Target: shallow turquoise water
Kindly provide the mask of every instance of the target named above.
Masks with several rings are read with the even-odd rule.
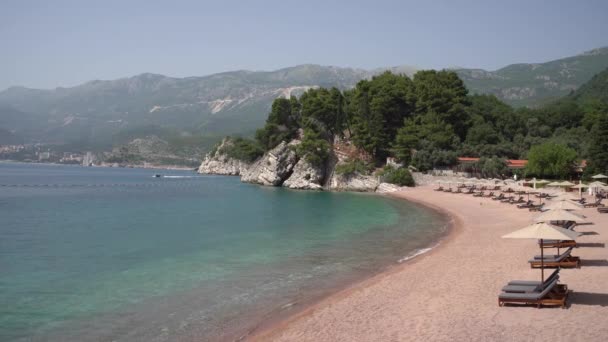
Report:
[[[0,163],[0,340],[114,340],[169,341],[177,338],[210,340],[237,336],[281,309],[327,293],[338,286],[375,272],[437,239],[445,229],[445,220],[434,212],[404,202],[373,195],[339,193],[301,192],[244,184],[234,177],[198,176],[191,172],[130,169],[110,169]],[[158,171],[175,178],[153,178]]]

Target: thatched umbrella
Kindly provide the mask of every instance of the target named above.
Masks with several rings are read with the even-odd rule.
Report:
[[[608,176],[602,174],[598,174],[591,177],[593,179],[608,179]]]
[[[573,210],[580,210],[581,208],[580,206],[570,201],[563,199],[562,200],[554,201],[545,208],[548,209],[554,209]]]
[[[542,222],[543,223],[536,223],[506,235],[502,236],[502,238],[531,239],[540,239],[541,257],[541,282],[544,282],[544,263],[543,240],[547,239],[556,240],[573,240],[580,235],[579,233],[550,224]]]

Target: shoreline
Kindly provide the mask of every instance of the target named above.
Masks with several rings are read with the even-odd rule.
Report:
[[[57,163],[43,162],[33,162],[13,160],[0,160],[0,163],[12,163],[21,164],[38,165],[61,166],[66,166],[88,168],[104,168],[123,169],[127,169],[131,168],[136,169],[149,169],[164,170],[187,171],[191,171],[196,172],[197,168],[193,167],[185,167],[174,165],[132,165],[120,166],[116,167],[109,165],[99,165],[87,166],[80,164]]]
[[[394,193],[380,193],[372,192],[371,194],[382,196],[424,207],[428,210],[431,210],[446,218],[446,230],[438,239],[428,246],[419,248],[411,253],[402,257],[393,264],[387,265],[386,268],[378,273],[363,277],[333,292],[312,300],[293,312],[287,313],[287,316],[280,318],[266,318],[255,327],[239,338],[235,341],[265,341],[271,339],[294,322],[310,315],[316,310],[326,306],[330,306],[334,303],[349,296],[354,293],[373,285],[394,274],[399,273],[407,269],[410,265],[420,261],[426,257],[430,257],[439,250],[447,245],[462,229],[462,221],[453,213],[441,207],[422,201],[409,198],[405,198]],[[282,312],[278,311],[277,315]]]
[[[299,312],[256,331],[245,339],[253,341],[403,341],[432,340],[448,341],[459,340],[538,340],[538,336],[543,336],[542,340],[582,340],[599,341],[608,339],[608,275],[601,266],[608,266],[606,247],[608,240],[599,231],[608,224],[608,215],[603,216],[593,209],[581,210],[594,225],[580,225],[576,230],[585,233],[579,240],[581,245],[573,253],[583,260],[581,269],[563,269],[560,281],[574,291],[569,297],[568,310],[559,309],[509,306],[499,308],[496,299],[501,287],[508,281],[514,279],[538,279],[540,271],[530,269],[526,261],[538,252],[538,247],[533,241],[501,239],[502,235],[527,225],[537,214],[503,203],[461,195],[434,192],[429,185],[394,193],[388,196],[404,199],[447,214],[454,220],[449,232],[437,247],[421,255],[351,286],[310,305]]]

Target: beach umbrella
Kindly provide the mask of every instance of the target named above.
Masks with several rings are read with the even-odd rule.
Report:
[[[589,186],[581,182],[580,183],[575,185],[570,188],[573,189],[578,189],[580,199],[581,197],[582,199],[582,189],[587,188]]]
[[[570,201],[566,200],[559,200],[553,202],[546,207],[546,209],[554,209],[573,210],[580,210],[581,208],[580,206]]]
[[[573,212],[561,209],[553,209],[555,210],[550,210],[543,213],[534,219],[535,222],[545,222],[549,223],[555,221],[573,221],[579,223],[584,221],[585,216],[573,213]]]
[[[551,182],[547,184],[547,186],[552,187],[558,187],[562,184],[559,182]]]
[[[562,200],[571,200],[576,199],[576,196],[570,193],[565,192],[561,192],[556,196],[551,199],[554,201],[554,202]]]
[[[607,184],[600,181],[595,181],[593,182],[588,184],[589,187],[597,187],[604,186]]]
[[[598,174],[591,177],[593,179],[608,179],[608,176],[602,174]]]
[[[562,228],[545,222],[533,224],[503,236],[501,238],[528,239],[540,239],[541,259],[541,282],[544,282],[544,261],[543,242],[545,239],[558,240],[574,240],[581,234],[574,231]]]

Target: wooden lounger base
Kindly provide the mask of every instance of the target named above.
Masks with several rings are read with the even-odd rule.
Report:
[[[577,247],[577,245],[576,241],[562,241],[564,242],[554,243],[545,243],[543,244],[543,248],[562,248]]]
[[[567,285],[557,285],[554,291],[548,294],[545,298],[537,300],[513,299],[502,299],[499,297],[498,301],[498,305],[502,307],[508,304],[533,305],[536,305],[538,309],[544,306],[560,306],[563,310],[566,306],[566,303],[569,292]]]
[[[533,269],[540,268],[544,265],[544,268],[555,268],[559,267],[564,268],[580,268],[580,258],[576,256],[571,256],[559,262],[549,262],[545,261],[542,265],[540,260],[529,263]]]

